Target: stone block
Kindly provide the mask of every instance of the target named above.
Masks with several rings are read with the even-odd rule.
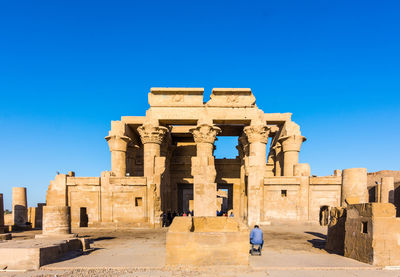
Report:
[[[191,106],[203,106],[203,98],[204,88],[151,88],[151,91],[148,96],[149,103],[151,107],[168,107]]]
[[[345,243],[344,256],[377,266],[391,266],[400,264],[400,231],[400,220],[395,217],[395,206],[389,203],[366,203],[362,204],[349,205],[347,208],[347,217],[345,225]]]
[[[210,97],[210,99],[206,104],[207,106],[216,107],[255,107],[255,98],[250,88],[214,88]]]
[[[42,239],[38,240],[34,239],[27,239],[29,240],[17,241],[11,241],[0,244],[0,268],[6,268],[10,270],[34,270],[38,269],[42,266],[51,263],[71,251],[83,250],[83,245],[80,239],[69,239],[65,240],[47,239]]]
[[[210,265],[248,265],[249,257],[249,231],[247,227],[240,224],[232,218],[224,217],[204,217],[182,218],[176,217],[173,222],[167,234],[166,251],[166,265],[191,265],[195,266]]]

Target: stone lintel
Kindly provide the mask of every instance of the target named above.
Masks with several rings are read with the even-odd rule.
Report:
[[[203,98],[204,88],[151,88],[151,92],[149,93],[148,98],[150,106],[155,107],[165,107],[188,106],[203,106]]]
[[[206,104],[207,106],[222,107],[255,107],[255,98],[250,88],[214,88],[210,97],[210,99]]]
[[[145,116],[122,116],[121,119],[121,121],[128,125],[141,125],[145,122],[146,118]]]

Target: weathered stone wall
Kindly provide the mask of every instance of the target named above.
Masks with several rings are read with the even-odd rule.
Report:
[[[395,208],[393,204],[387,203],[368,203],[364,204],[356,204],[347,206],[347,217],[345,227],[344,256],[374,265],[381,266],[400,265],[400,243],[398,239],[400,235],[400,219],[395,217]]]
[[[317,222],[319,219],[319,211],[322,206],[337,206],[340,204],[341,182],[341,177],[334,176],[322,177],[314,177],[300,176],[288,177],[283,176],[279,177],[264,177],[264,212],[265,216],[264,220],[279,219],[289,219],[311,221]]]
[[[60,203],[61,204],[60,198],[66,197],[66,204],[71,207],[71,221],[72,227],[80,227],[82,214],[81,208],[85,208],[88,222],[89,225],[95,225],[101,222],[107,223],[126,223],[147,222],[145,206],[147,198],[146,180],[142,177],[111,177],[109,173],[104,172],[101,177],[72,177],[65,175],[57,175],[55,180],[51,182],[48,190],[47,199],[48,205],[55,206]]]
[[[341,207],[332,207],[330,211],[330,221],[328,227],[327,241],[326,242],[325,249],[343,255],[344,253],[345,232],[346,214],[346,209]]]

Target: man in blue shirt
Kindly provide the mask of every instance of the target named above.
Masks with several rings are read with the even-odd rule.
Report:
[[[261,229],[260,229],[258,225],[255,225],[250,234],[250,244],[255,245],[260,245],[262,250],[264,241],[263,238],[263,233]]]

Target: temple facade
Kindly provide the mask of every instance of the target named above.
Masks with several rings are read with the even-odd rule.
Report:
[[[47,206],[70,206],[72,227],[99,226],[140,226],[157,227],[161,225],[162,212],[182,212],[193,211],[195,216],[215,216],[217,211],[232,212],[235,217],[250,225],[281,219],[308,221],[319,221],[321,208],[325,206],[341,206],[343,185],[341,170],[335,170],[333,175],[321,177],[311,176],[309,164],[299,163],[299,152],[306,139],[301,133],[299,125],[292,121],[290,113],[265,113],[256,106],[255,98],[251,90],[246,88],[213,88],[209,101],[203,102],[203,88],[152,88],[148,96],[150,107],[144,116],[124,116],[118,121],[111,121],[111,129],[106,137],[111,154],[111,171],[102,172],[100,177],[76,177],[73,172],[58,175],[50,183],[47,194]],[[235,159],[216,159],[213,154],[215,147],[214,142],[221,136],[233,136],[238,138],[236,149],[231,149],[238,154]]]

